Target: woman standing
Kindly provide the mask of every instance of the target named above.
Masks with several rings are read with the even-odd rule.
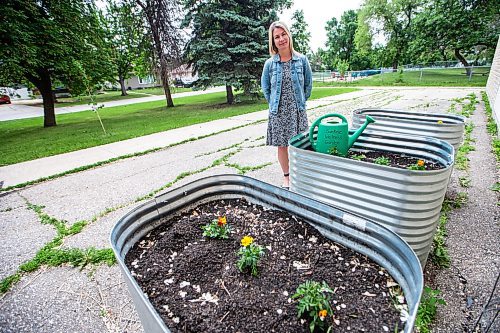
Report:
[[[292,37],[288,28],[283,22],[276,21],[272,23],[269,29],[269,50],[271,57],[265,63],[261,79],[261,84],[265,97],[269,104],[269,116],[266,145],[278,146],[278,158],[283,174],[283,187],[289,189],[289,171],[288,142],[291,137],[307,130],[308,126],[306,111],[306,101],[310,96],[312,88],[312,74],[309,62],[306,56],[294,51]]]

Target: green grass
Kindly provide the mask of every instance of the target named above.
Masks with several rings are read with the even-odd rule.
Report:
[[[147,97],[153,95],[163,95],[164,93],[163,88],[147,88],[143,89],[138,89],[130,91],[127,91],[128,95],[126,96],[121,96],[121,91],[105,91],[102,93],[94,95],[94,101],[99,104],[100,103],[121,100],[136,98]],[[85,105],[91,103],[91,97],[87,95],[83,95],[81,96],[72,97],[66,98],[58,98],[58,103],[54,106],[59,107],[65,107],[79,105]],[[191,88],[181,88],[171,87],[171,94],[193,91]]]
[[[165,100],[100,109],[99,113],[108,134],[104,134],[95,113],[88,111],[57,115],[58,126],[43,129],[43,117],[0,122],[0,166],[8,165],[21,162],[110,143],[186,126],[253,112],[263,110],[267,108],[265,100],[251,100],[241,97],[241,102],[230,106],[225,103],[226,97],[224,92],[213,93],[179,98],[174,99],[175,108],[165,108]],[[314,89],[311,98],[315,99],[327,96],[340,94],[356,90],[351,88],[344,89]]]
[[[446,86],[481,87],[485,87],[488,77],[489,68],[478,68],[473,70],[473,74],[470,81],[463,68],[456,68],[452,69],[424,69],[421,76],[421,71],[404,71],[401,77],[397,72],[380,74],[371,76],[351,82],[325,82],[315,81],[313,85],[317,87],[326,86],[337,86],[341,87],[358,86]]]

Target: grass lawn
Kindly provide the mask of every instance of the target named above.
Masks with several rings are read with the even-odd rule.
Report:
[[[175,108],[165,108],[165,100],[100,109],[99,113],[108,134],[104,134],[96,114],[91,111],[87,111],[57,115],[57,127],[43,128],[43,117],[0,122],[0,166],[7,165],[115,142],[158,132],[262,110],[267,109],[267,104],[264,99],[258,100],[245,100],[243,97],[241,102],[231,106],[225,104],[226,97],[225,92],[218,92],[174,99]],[[337,88],[325,89],[313,89],[311,100],[358,90],[354,88]]]
[[[453,68],[451,69],[425,69],[422,71],[404,71],[401,77],[398,73],[387,73],[370,76],[366,78],[357,80],[352,82],[325,82],[315,81],[313,85],[319,87],[326,86],[348,87],[351,86],[448,86],[479,87],[485,87],[488,78],[489,68],[474,68],[471,80],[465,73],[465,68]]]
[[[97,94],[93,97],[98,104],[106,102],[120,100],[145,97],[152,95],[163,95],[164,93],[163,88],[146,88],[142,89],[131,90],[127,91],[128,95],[126,96],[121,96],[121,91],[104,91],[103,93]],[[77,105],[82,105],[89,104],[91,100],[90,96],[86,95],[82,95],[80,96],[64,98],[58,98],[58,103],[54,104],[56,108],[61,107],[65,107]],[[191,88],[181,88],[171,87],[171,94],[193,91]],[[43,105],[41,102],[39,106]]]

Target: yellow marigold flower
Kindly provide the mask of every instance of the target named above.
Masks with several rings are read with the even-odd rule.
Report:
[[[437,123],[439,124],[443,124],[443,121],[442,120],[438,120]]]
[[[253,243],[253,237],[249,236],[244,236],[241,241],[241,245],[245,247],[246,247]]]
[[[324,319],[327,315],[327,310],[325,309],[321,310],[320,310],[318,314],[318,315],[320,319],[320,320],[324,320]]]
[[[221,217],[219,217],[218,220],[218,226],[220,227],[224,227],[222,226],[226,225],[227,221],[225,216]]]
[[[425,163],[423,160],[418,160],[417,164],[419,167],[423,167]]]

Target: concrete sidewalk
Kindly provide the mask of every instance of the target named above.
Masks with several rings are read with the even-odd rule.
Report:
[[[86,166],[127,155],[139,153],[172,145],[182,142],[243,126],[259,121],[265,121],[269,115],[266,109],[262,111],[246,114],[180,128],[127,140],[48,157],[6,166],[0,168],[0,188],[4,188],[50,176],[56,175],[79,167]],[[363,90],[347,94],[334,96],[308,102],[308,108],[313,109],[325,105],[330,105],[346,99],[355,99],[374,92],[370,90]]]
[[[176,144],[144,155],[123,159],[97,167],[0,194],[0,280],[14,277],[22,264],[33,260],[39,251],[56,239],[57,229],[48,220],[70,226],[77,222],[86,222],[85,227],[77,234],[63,236],[61,244],[53,250],[70,249],[85,251],[92,249],[110,249],[109,234],[117,219],[144,201],[144,196],[157,195],[202,177],[219,174],[240,173],[276,185],[281,184],[281,172],[276,157],[276,148],[265,146],[266,122],[254,122],[267,118],[267,111],[254,113],[158,134],[59,156],[0,168],[0,179],[8,186],[121,155]],[[82,270],[65,264],[51,267],[45,265],[29,273],[23,273],[7,292],[0,296],[0,333],[106,332],[144,332],[118,266],[90,265]],[[448,305],[439,308],[434,332],[459,332],[464,327],[472,327],[486,301],[499,270],[498,195],[487,188],[498,181],[498,173],[485,130],[484,106],[481,102],[473,119],[476,126],[473,133],[477,150],[470,155],[471,170],[468,175],[472,181],[469,188],[459,187],[458,177],[464,174],[453,172],[450,193],[466,191],[471,201],[461,209],[454,210],[448,222],[449,235],[447,241],[454,268],[442,271],[426,266],[426,273],[435,277],[433,288],[442,290]],[[366,107],[402,109],[425,112],[446,112],[456,100],[474,92],[480,101],[479,89],[434,88],[372,89],[310,102],[308,113],[310,122],[327,113],[339,113],[349,117],[354,109]]]

